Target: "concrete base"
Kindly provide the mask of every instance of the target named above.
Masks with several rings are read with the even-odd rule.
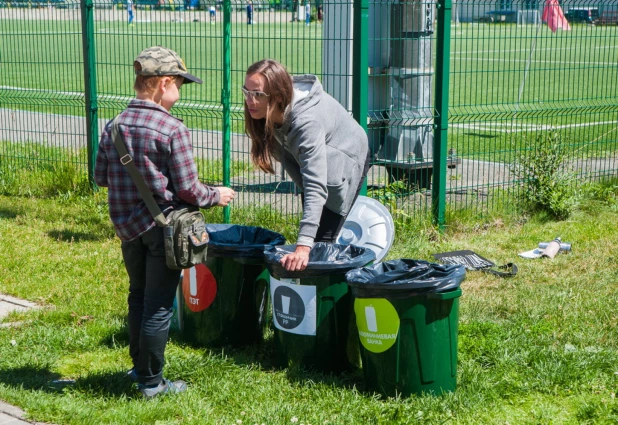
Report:
[[[14,311],[26,311],[33,308],[39,308],[39,306],[31,302],[6,295],[0,294],[0,321],[10,313]]]

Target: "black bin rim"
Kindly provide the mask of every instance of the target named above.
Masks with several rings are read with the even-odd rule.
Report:
[[[341,275],[342,279],[345,280],[345,274],[350,270],[370,264],[375,258],[375,252],[367,248],[354,245],[345,245],[332,243],[318,242],[314,244],[310,253],[310,260],[306,268],[301,271],[290,271],[286,270],[280,265],[279,261],[285,254],[294,252],[296,245],[282,245],[269,247],[264,251],[266,264],[270,274],[277,279],[289,278],[300,279],[314,277],[323,277],[331,275]],[[326,259],[322,261],[311,261],[312,252],[319,252],[320,255],[331,256],[330,259]],[[348,259],[350,261],[342,263],[337,261]],[[333,254],[336,258],[331,258]]]
[[[281,245],[285,243],[285,237],[281,234],[271,230],[256,226],[252,226],[229,224],[207,224],[206,229],[209,235],[208,254],[209,257],[231,257],[240,258],[263,259],[265,249],[270,246]]]
[[[408,259],[400,259],[379,263],[346,272],[346,280],[356,298],[385,298],[392,297],[425,296],[432,293],[445,293],[459,288],[466,275],[465,267],[460,265],[447,265],[420,260]]]

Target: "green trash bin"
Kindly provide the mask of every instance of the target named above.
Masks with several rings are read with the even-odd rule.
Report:
[[[182,334],[184,339],[197,345],[211,347],[226,345],[241,346],[260,342],[268,323],[266,316],[268,309],[268,282],[269,278],[264,259],[264,248],[285,243],[285,239],[281,234],[258,227],[220,224],[206,225],[209,236],[208,256],[205,263],[183,271],[182,290],[182,297],[185,301],[182,310]]]
[[[380,263],[348,272],[346,278],[354,297],[354,307],[361,348],[363,375],[367,389],[389,396],[429,393],[435,395],[454,391],[456,386],[458,315],[461,292],[460,284],[465,278],[465,268],[460,265],[442,265],[419,260],[402,259]]]
[[[307,269],[297,272],[289,272],[281,266],[280,261],[283,256],[296,250],[294,245],[271,247],[265,251],[266,264],[271,275],[270,282],[270,291],[272,306],[276,360],[277,365],[284,367],[295,365],[324,372],[341,372],[354,369],[360,365],[360,358],[357,335],[353,313],[351,293],[345,279],[345,273],[351,270],[371,263],[375,258],[374,252],[368,249],[355,246],[323,243],[315,243],[310,252]]]

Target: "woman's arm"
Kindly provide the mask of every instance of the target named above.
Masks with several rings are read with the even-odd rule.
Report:
[[[318,124],[312,121],[308,121],[302,126],[291,131],[288,137],[291,152],[298,162],[297,166],[302,179],[304,200],[303,205],[303,214],[300,224],[297,243],[301,245],[312,246],[318,229],[322,211],[328,197],[327,182],[328,173],[325,134],[323,128]]]
[[[313,245],[319,224],[323,208],[327,198],[327,163],[325,134],[322,126],[315,122],[309,121],[291,131],[288,135],[288,141],[291,153],[298,162],[297,164],[286,164],[286,166],[298,166],[302,179],[304,200],[303,207],[303,216],[301,220],[297,241],[295,253],[288,254],[281,259],[282,266],[288,271],[300,271],[305,269],[308,263],[310,250]]]

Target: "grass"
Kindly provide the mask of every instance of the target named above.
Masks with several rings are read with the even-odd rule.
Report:
[[[272,332],[262,344],[242,349],[210,349],[187,344],[179,333],[172,333],[168,347],[166,375],[187,380],[191,389],[184,395],[148,402],[139,398],[124,375],[129,363],[126,330],[126,302],[127,280],[118,243],[108,218],[105,194],[38,197],[0,196],[0,293],[21,297],[46,306],[42,310],[11,314],[4,322],[23,322],[19,327],[0,327],[0,399],[24,408],[30,419],[61,424],[301,424],[415,424],[419,423],[496,424],[612,424],[618,422],[618,404],[614,398],[618,384],[618,289],[615,283],[618,266],[618,233],[615,223],[618,218],[618,181],[587,187],[585,203],[568,221],[551,221],[546,215],[522,216],[511,202],[481,220],[464,210],[449,212],[449,228],[442,234],[430,226],[396,216],[397,236],[388,258],[414,258],[431,260],[432,253],[469,248],[498,264],[517,262],[519,275],[508,280],[477,272],[468,272],[460,302],[457,391],[438,397],[384,398],[367,392],[360,372],[329,376],[295,367],[275,368]],[[233,222],[260,226],[284,233],[289,240],[294,240],[296,223],[259,208],[233,210]],[[523,260],[516,255],[558,235],[573,245],[573,252],[548,260]],[[207,210],[208,221],[214,222],[221,217],[221,210]],[[53,384],[62,379],[74,380],[74,384]]]
[[[8,195],[44,196],[42,197],[57,196],[86,195],[91,193],[86,170],[86,149],[79,149],[75,150],[34,143],[16,143],[0,141],[0,193]],[[221,159],[209,159],[197,158],[196,162],[201,180],[211,185],[220,185],[223,180],[223,163]],[[244,161],[230,161],[230,179],[254,170],[252,164]]]

